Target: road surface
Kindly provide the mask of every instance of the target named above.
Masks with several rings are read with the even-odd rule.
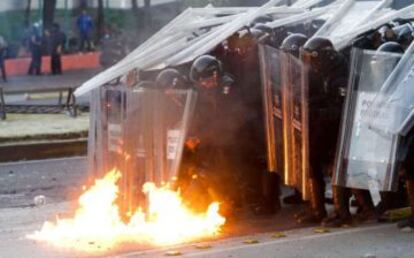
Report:
[[[322,234],[314,232],[314,227],[297,228],[290,218],[291,213],[287,207],[282,213],[271,218],[255,218],[251,220],[239,223],[239,228],[228,233],[216,240],[202,243],[192,243],[179,246],[159,248],[133,245],[121,247],[99,255],[109,257],[163,257],[167,255],[178,254],[182,257],[290,257],[317,258],[326,257],[376,257],[380,258],[403,257],[414,257],[414,232],[407,233],[399,231],[394,224],[369,224],[357,227],[337,229]],[[40,161],[21,162],[0,164],[0,257],[91,257],[91,254],[80,253],[69,250],[62,250],[44,243],[37,242],[27,239],[26,235],[40,229],[45,220],[52,220],[57,216],[66,216],[72,211],[75,204],[74,200],[78,197],[88,177],[86,157]],[[46,205],[40,206],[33,206],[33,197],[43,194],[46,198]],[[279,238],[272,238],[273,234],[283,230],[287,237]],[[246,241],[254,244],[245,244]]]

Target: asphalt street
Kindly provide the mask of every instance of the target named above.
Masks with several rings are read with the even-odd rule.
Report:
[[[410,232],[406,233],[398,230],[394,224],[370,224],[357,227],[337,229],[324,233],[316,233],[313,227],[305,227],[299,228],[292,226],[291,213],[284,211],[271,219],[254,219],[248,223],[252,226],[245,230],[230,234],[226,234],[218,239],[200,243],[192,243],[179,246],[158,248],[147,246],[130,245],[121,247],[106,253],[96,254],[92,256],[119,257],[163,257],[167,255],[177,255],[187,257],[300,257],[306,258],[321,257],[376,257],[380,258],[403,257],[414,257],[414,233]],[[86,157],[73,158],[39,161],[35,161],[0,164],[0,257],[91,257],[92,254],[79,253],[72,250],[64,250],[42,243],[27,239],[26,235],[40,229],[45,220],[54,220],[55,216],[64,217],[70,215],[76,203],[74,201],[79,195],[88,178]],[[33,198],[42,194],[46,199],[46,205],[35,206]],[[286,237],[280,238],[273,238],[274,233],[284,230]]]

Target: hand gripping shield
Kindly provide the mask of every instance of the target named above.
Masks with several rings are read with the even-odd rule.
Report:
[[[352,54],[351,72],[344,113],[342,118],[340,144],[338,145],[336,171],[333,179],[334,184],[347,187],[354,188],[381,191],[390,191],[395,190],[397,180],[397,174],[395,170],[396,160],[396,151],[399,139],[398,135],[386,133],[383,129],[390,120],[390,118],[385,117],[376,120],[377,128],[370,125],[370,117],[375,116],[383,111],[381,110],[387,106],[376,106],[380,109],[373,109],[372,104],[374,100],[378,95],[384,83],[394,69],[401,57],[399,54],[382,52],[375,52],[367,50],[353,49]]]

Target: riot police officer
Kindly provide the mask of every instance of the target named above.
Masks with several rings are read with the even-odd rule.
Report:
[[[189,187],[188,194],[192,200],[199,192],[199,196],[207,195],[209,199],[221,202],[222,212],[229,216],[234,212],[235,208],[242,204],[240,179],[243,173],[243,162],[241,152],[243,150],[242,141],[238,136],[244,120],[245,107],[238,95],[237,89],[233,85],[233,80],[230,75],[224,72],[222,62],[212,55],[204,55],[197,58],[192,64],[189,76],[198,92],[198,98],[193,118],[190,124],[189,135],[186,146],[194,151],[195,174],[191,175],[193,179]],[[195,200],[191,206],[199,205],[199,201]],[[190,190],[196,188],[197,190]]]
[[[401,139],[398,147],[398,157],[400,164],[400,170],[402,175],[405,180],[406,191],[408,201],[414,215],[414,164],[413,160],[414,154],[414,131],[412,128],[407,135]],[[377,210],[384,211],[390,208],[398,208],[404,206],[403,202],[405,201],[400,191],[401,189],[399,187],[399,191],[395,193],[381,193],[381,201]],[[388,52],[400,54],[404,54],[404,47],[398,43],[394,42],[387,42],[380,46],[377,51],[382,52]],[[409,227],[414,228],[414,216],[405,220],[400,221],[397,226],[400,228]],[[407,40],[409,40],[410,35],[407,35]],[[402,34],[408,33],[412,34],[407,31]],[[409,45],[409,41],[405,42]]]
[[[301,57],[300,56],[300,50],[303,46],[308,40],[308,37],[303,34],[299,33],[294,33],[285,38],[280,47],[280,48],[283,52],[288,53],[297,58]],[[302,202],[302,196],[299,190],[295,188],[295,191],[293,195],[288,196],[283,199],[284,203],[289,204],[298,204]],[[295,217],[303,216],[301,215],[304,213],[299,213],[301,214],[296,214]]]
[[[394,27],[390,24],[386,24],[380,28],[379,31],[381,33],[383,42],[396,41],[397,41],[397,35],[393,28]]]
[[[414,157],[414,129],[412,128],[408,134],[408,135],[403,138],[400,144],[402,145],[400,149],[400,159],[402,159],[402,163],[401,165],[403,169],[403,175],[405,179],[405,183],[408,200],[410,206],[413,214],[410,218],[400,221],[397,225],[399,228],[403,228],[407,227],[414,228]]]
[[[400,208],[406,206],[406,198],[405,193],[402,188],[403,183],[400,179],[398,190],[397,192],[380,192],[381,199],[376,208],[376,212],[379,217],[386,211],[390,209]],[[404,49],[399,43],[395,42],[386,42],[381,45],[377,50],[377,52],[386,52],[398,54],[404,54]],[[399,156],[402,163],[406,156],[402,153],[406,153],[404,144],[401,144],[399,150]]]
[[[308,58],[311,68],[311,77],[317,80],[310,80],[309,89],[309,104],[310,164],[311,178],[310,182],[311,196],[311,204],[317,215],[326,214],[324,206],[324,194],[323,169],[328,169],[328,175],[332,171],[344,99],[346,93],[346,89],[348,77],[348,65],[343,55],[335,50],[332,43],[328,39],[316,37],[306,43],[304,47],[305,58]],[[349,189],[339,186],[333,186],[332,192],[335,211],[333,215],[321,221],[323,225],[336,227],[346,224],[352,223],[352,217],[349,210],[349,200],[351,193]],[[374,207],[369,192],[365,190],[353,189],[352,193],[354,194],[358,203],[359,209],[357,218],[362,221],[374,217]],[[318,140],[324,137],[324,144]],[[328,128],[331,130],[321,130],[321,128]]]
[[[246,166],[244,181],[246,182],[246,197],[249,203],[257,203],[252,207],[255,214],[271,214],[277,212],[280,208],[279,194],[280,179],[278,173],[266,172],[266,156],[263,109],[260,72],[259,66],[258,45],[261,44],[273,46],[276,38],[272,29],[264,24],[257,22],[253,28],[245,29],[240,31],[229,40],[228,48],[227,61],[232,70],[232,74],[235,75],[235,83],[239,88],[240,96],[246,106],[246,116],[240,137],[246,147],[243,154]]]
[[[303,59],[310,65],[309,78],[309,150],[310,178],[309,183],[310,195],[311,213],[306,216],[299,218],[299,222],[321,222],[327,215],[324,204],[325,183],[323,171],[333,165],[334,156],[340,121],[345,89],[347,85],[348,70],[347,63],[344,57],[334,49],[333,45],[329,39],[318,37],[310,39],[304,46]],[[333,192],[333,197],[335,205],[335,216],[328,221],[339,220],[342,222],[350,221],[351,217],[347,203],[349,194],[346,188],[338,187],[334,187]]]

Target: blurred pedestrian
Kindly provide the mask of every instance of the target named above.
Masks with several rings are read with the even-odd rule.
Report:
[[[51,36],[51,70],[53,75],[62,74],[61,53],[62,55],[64,47],[66,40],[66,36],[60,29],[60,28],[59,24],[55,23],[53,26]]]
[[[35,24],[36,25],[33,25],[31,30],[30,37],[29,45],[32,58],[28,73],[30,75],[36,74],[37,75],[41,75],[42,52],[42,38],[39,26]]]
[[[4,62],[6,57],[7,49],[8,45],[6,41],[3,36],[0,35],[0,67],[2,75],[2,77],[4,82],[7,82],[7,79],[5,66],[5,62]]]
[[[125,41],[126,41],[122,35],[121,31],[120,31],[115,28],[110,28],[106,27],[105,34],[101,42],[101,52],[100,61],[101,65],[105,68],[109,67],[120,61],[127,54],[127,50],[125,46]]]
[[[89,52],[92,48],[91,38],[91,34],[93,27],[93,21],[91,16],[87,14],[86,10],[83,10],[81,15],[78,17],[77,22],[77,26],[79,31],[80,39],[80,44],[79,49],[80,51],[84,51],[86,45],[87,52],[88,50]]]

